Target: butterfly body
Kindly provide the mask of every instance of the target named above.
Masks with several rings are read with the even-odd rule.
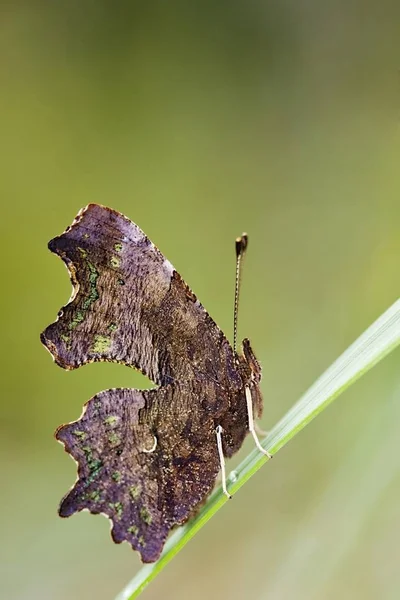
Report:
[[[135,224],[115,210],[92,204],[81,211],[70,228],[50,242],[48,247],[63,259],[69,271],[73,287],[71,301],[59,311],[58,319],[43,332],[41,338],[57,364],[66,369],[74,369],[86,363],[105,360],[122,363],[140,370],[159,387],[151,390],[111,389],[100,393],[87,402],[83,415],[78,421],[60,427],[55,434],[78,464],[78,481],[61,503],[60,514],[65,517],[85,508],[94,513],[104,513],[113,521],[112,536],[116,542],[127,541],[139,551],[144,562],[152,562],[158,558],[171,528],[186,521],[212,490],[220,468],[215,439],[215,427],[222,426],[223,453],[228,458],[240,448],[248,431],[245,387],[250,389],[254,414],[261,417],[262,399],[259,387],[261,370],[247,339],[243,343],[243,355],[235,352],[224,335],[170,263]]]

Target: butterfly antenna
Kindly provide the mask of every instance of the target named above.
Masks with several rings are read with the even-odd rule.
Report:
[[[236,268],[235,287],[234,310],[234,324],[233,347],[236,354],[237,348],[237,335],[238,315],[239,299],[242,263],[245,252],[248,245],[248,237],[246,233],[243,233],[240,237],[236,238],[235,244],[236,254]]]

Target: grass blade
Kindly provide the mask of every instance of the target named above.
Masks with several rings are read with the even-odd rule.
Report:
[[[261,444],[273,455],[301,430],[347,388],[400,344],[400,300],[398,300],[384,313],[335,361],[273,428]],[[217,488],[196,517],[179,529],[170,537],[160,558],[156,563],[144,566],[121,592],[115,600],[134,600],[168,563],[204,525],[225,503],[227,499],[222,492],[221,488]],[[227,482],[230,493],[235,493],[269,458],[254,449],[229,476]]]

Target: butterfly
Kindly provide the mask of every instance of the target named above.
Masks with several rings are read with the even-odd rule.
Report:
[[[49,249],[61,257],[68,269],[73,287],[72,299],[59,311],[57,320],[41,333],[41,340],[60,367],[71,370],[94,361],[112,361],[138,369],[158,387],[147,390],[122,388],[110,389],[98,393],[85,404],[82,416],[76,421],[60,426],[55,435],[78,464],[78,480],[61,502],[58,513],[65,518],[85,508],[94,514],[102,513],[112,520],[112,538],[117,543],[127,540],[140,554],[143,562],[157,561],[171,528],[187,521],[210,494],[221,469],[224,493],[228,495],[225,479],[225,460],[239,450],[247,433],[251,432],[260,450],[267,453],[260,444],[254,429],[254,419],[262,415],[263,402],[260,390],[261,368],[247,339],[242,342],[243,353],[236,352],[236,339],[240,260],[247,245],[247,235],[236,241],[237,269],[235,304],[235,350],[174,268],[137,225],[120,213],[104,206],[90,204],[83,209],[64,233],[49,242]]]

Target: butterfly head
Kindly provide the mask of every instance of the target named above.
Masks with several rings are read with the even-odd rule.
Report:
[[[251,347],[248,339],[246,337],[242,343],[244,358],[247,364],[250,369],[251,382],[258,384],[261,380],[261,366],[254,353]]]
[[[243,362],[246,368],[245,376],[243,379],[244,386],[249,386],[253,400],[253,408],[255,418],[260,418],[262,414],[263,402],[260,386],[261,377],[262,375],[261,370],[261,366],[254,353],[251,347],[249,340],[247,338],[242,341],[243,355]]]

